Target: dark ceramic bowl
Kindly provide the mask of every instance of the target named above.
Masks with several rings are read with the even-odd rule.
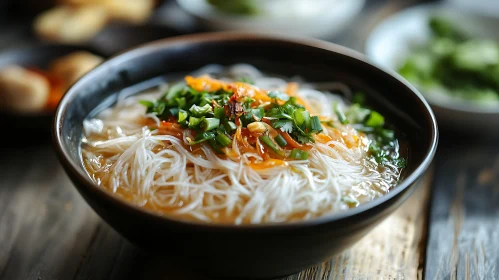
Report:
[[[102,56],[102,54],[91,48],[83,46],[55,44],[39,44],[31,46],[19,48],[11,48],[0,52],[0,69],[10,65],[17,65],[27,67],[36,67],[42,69],[46,69],[52,60],[76,51],[87,51]],[[50,137],[51,125],[54,114],[54,110],[50,111],[44,111],[25,113],[21,113],[9,111],[4,111],[0,109],[0,129],[7,131],[16,131],[17,139],[13,139],[16,143],[24,136],[38,135],[38,142],[41,139],[49,141]],[[32,136],[30,138],[32,143]]]
[[[141,247],[153,249],[166,256],[172,256],[187,263],[193,270],[222,277],[268,278],[292,274],[332,257],[354,244],[391,213],[412,193],[416,182],[428,167],[435,153],[438,135],[435,119],[428,105],[416,90],[394,73],[385,71],[365,61],[363,56],[346,48],[319,41],[308,41],[270,36],[227,33],[216,33],[187,36],[154,42],[119,55],[107,61],[85,76],[70,89],[61,102],[57,111],[54,124],[54,142],[61,162],[82,196],[103,219],[129,240]],[[111,194],[95,186],[83,169],[80,151],[80,143],[82,136],[82,122],[106,99],[115,98],[119,90],[149,79],[171,73],[191,71],[209,63],[231,64],[241,62],[250,63],[268,72],[291,76],[299,75],[311,81],[340,81],[366,93],[368,102],[387,117],[388,121],[396,125],[410,144],[410,153],[403,180],[389,194],[354,209],[307,221],[290,223],[234,226],[182,221],[172,217],[160,216],[118,199]]]

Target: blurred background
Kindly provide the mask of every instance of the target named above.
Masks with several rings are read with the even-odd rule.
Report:
[[[60,186],[70,183],[58,175],[41,183],[42,174],[60,168],[51,149],[51,122],[57,104],[71,84],[104,60],[125,50],[150,41],[186,34],[222,30],[266,32],[320,39],[343,45],[365,54],[369,60],[403,76],[423,94],[437,116],[441,136],[432,186],[432,204],[428,224],[428,249],[426,275],[430,276],[448,273],[440,265],[445,257],[453,260],[457,245],[462,258],[455,264],[462,270],[469,267],[468,254],[477,253],[475,243],[487,248],[487,262],[479,268],[494,274],[497,257],[499,162],[497,140],[499,129],[499,0],[213,0],[0,0],[0,129],[15,136],[1,138],[2,143],[9,142],[0,151],[2,160],[3,202],[30,210],[16,210],[22,216],[32,213],[33,219],[27,219],[23,237],[18,239],[28,250],[26,255],[34,255],[31,245],[40,243],[38,234],[45,238],[45,232],[32,234],[31,224],[36,220],[52,225],[63,221],[68,212],[54,211],[44,219],[30,204],[42,195],[54,197],[54,209],[59,209],[74,192]],[[96,244],[100,256],[115,250],[104,243],[112,239],[105,228],[97,230],[105,242]],[[85,213],[83,203],[79,196],[73,199],[75,213]],[[448,252],[442,249],[458,230],[462,224],[461,239],[455,238]],[[23,176],[27,176],[20,189],[11,188],[12,182]],[[449,209],[457,209],[455,201],[462,201],[463,208],[454,217]],[[471,219],[463,221],[463,213],[470,213]],[[67,221],[77,220],[84,216],[70,216]],[[477,181],[489,186],[476,188]],[[449,226],[453,218],[459,226]],[[46,243],[51,245],[66,246],[62,243]],[[55,251],[43,249],[48,255]],[[15,264],[15,256],[8,262]],[[37,242],[24,242],[31,238]],[[101,257],[94,262],[101,264]]]
[[[431,104],[441,125],[456,130],[468,129],[482,131],[484,113],[499,128],[499,51],[496,28],[499,24],[499,1],[491,0],[400,1],[392,0],[0,0],[0,126],[31,127],[48,136],[51,116],[66,89],[80,77],[108,57],[138,45],[154,40],[185,34],[223,30],[276,33],[322,39],[343,45],[366,54],[371,61],[396,71],[419,89]]]

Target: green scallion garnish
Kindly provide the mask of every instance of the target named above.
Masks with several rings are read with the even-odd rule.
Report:
[[[277,143],[279,145],[282,147],[286,146],[287,144],[287,142],[282,135],[278,134],[274,139]]]
[[[208,131],[217,128],[220,124],[220,119],[214,118],[205,118],[201,121],[200,126],[200,128],[204,131]]]
[[[307,160],[309,155],[307,152],[299,149],[294,148],[296,149],[293,149],[290,155],[291,158],[299,160]]]
[[[262,142],[271,149],[277,154],[281,156],[284,156],[284,151],[277,147],[272,141],[269,136],[265,135],[259,137],[260,141]]]

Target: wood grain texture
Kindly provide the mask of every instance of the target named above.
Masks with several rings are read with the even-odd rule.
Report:
[[[328,279],[421,279],[422,271],[422,259],[424,255],[427,211],[427,204],[429,196],[432,175],[430,172],[421,183],[421,185],[402,207],[389,217],[352,248],[330,261],[285,279],[290,280],[299,280],[312,279],[317,280]]]
[[[496,143],[473,146],[475,145],[446,148],[441,151],[437,163],[436,178],[434,186],[435,191],[432,201],[428,249],[427,254],[426,279],[499,279],[499,150]]]
[[[50,148],[30,148],[24,149],[2,151],[2,159],[0,163],[2,182],[0,186],[0,279],[37,279],[41,277],[51,279],[70,279],[79,266],[81,257],[87,248],[93,229],[100,221],[76,192],[63,172]]]
[[[3,155],[0,160],[0,175],[2,179],[0,186],[0,279],[76,279],[80,280],[93,279],[184,279],[191,280],[204,278],[190,272],[189,268],[180,269],[171,261],[138,249],[123,238],[96,216],[79,195],[65,175],[50,147],[1,150]],[[425,227],[425,201],[427,201],[429,180],[425,180],[420,188],[411,197],[404,206],[351,249],[330,261],[284,279],[288,280],[331,279],[417,279],[420,268],[421,244]]]

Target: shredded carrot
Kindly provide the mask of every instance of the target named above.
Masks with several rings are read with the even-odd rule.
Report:
[[[215,79],[209,78],[211,77],[204,75],[206,76],[201,76],[197,78],[195,78],[191,76],[187,76],[186,75],[185,80],[188,86],[192,87],[195,90],[200,92],[205,91],[210,91],[208,92],[220,90],[226,86],[226,83],[223,82]]]
[[[312,145],[308,144],[301,144],[295,141],[289,134],[285,132],[279,131],[279,132],[287,142],[287,147],[291,148],[295,148],[303,150],[310,150],[312,147]]]
[[[216,91],[222,89],[229,92],[233,92],[233,98],[239,101],[243,97],[250,97],[256,100],[257,102],[262,103],[271,101],[271,98],[267,96],[267,91],[254,86],[247,83],[241,82],[237,82],[229,83],[214,79],[210,77],[205,75],[196,78],[191,76],[185,77],[186,84],[192,88],[197,91],[206,91],[211,92]]]
[[[265,146],[260,143],[259,139],[257,139],[256,142],[256,146],[258,154],[265,160],[269,159],[269,155],[267,151],[266,150]]]
[[[325,144],[333,140],[333,138],[325,134],[321,133],[317,134],[316,134],[314,138],[315,138],[316,141],[320,143]]]

